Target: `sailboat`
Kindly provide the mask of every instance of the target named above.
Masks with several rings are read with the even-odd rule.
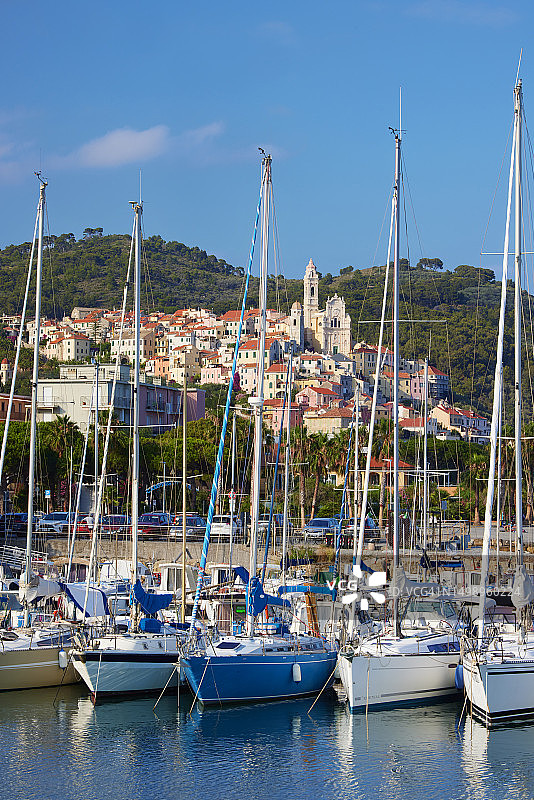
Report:
[[[395,176],[393,198],[392,232],[394,236],[393,287],[393,304],[394,394],[393,399],[394,431],[393,506],[393,581],[390,587],[393,603],[393,615],[390,629],[361,640],[357,637],[339,652],[339,671],[351,711],[433,702],[446,699],[456,693],[455,672],[459,662],[460,646],[456,632],[447,624],[445,630],[435,630],[423,624],[418,629],[402,630],[400,614],[400,597],[409,595],[413,587],[406,577],[399,558],[399,389],[399,304],[400,172],[401,130],[393,130],[395,141]],[[353,568],[355,579],[359,584],[359,592],[349,591],[345,596],[345,602],[352,605],[352,613],[356,615],[367,604],[366,591],[376,590],[379,584],[371,578],[368,586],[364,586],[361,559],[362,554],[371,448],[369,444],[367,457],[366,478],[357,549]],[[386,302],[385,289],[382,311],[381,338]],[[376,405],[376,390],[372,410]],[[379,354],[382,343],[380,339]]]
[[[61,590],[58,584],[52,581],[41,581],[38,575],[33,575],[32,564],[33,507],[34,499],[37,438],[37,401],[40,331],[42,262],[43,254],[43,235],[47,182],[37,173],[40,184],[40,191],[37,215],[38,242],[36,276],[35,335],[33,359],[28,497],[27,536],[24,572],[21,576],[19,594],[24,610],[24,625],[21,629],[0,632],[0,690],[36,688],[76,682],[77,678],[68,660],[67,649],[71,643],[72,629],[68,624],[32,625],[31,604],[38,599],[59,594]],[[29,287],[35,244],[35,236],[28,272],[27,292]],[[5,447],[5,436],[2,459]]]
[[[521,410],[521,273],[522,251],[522,123],[523,119],[522,82],[518,77],[514,90],[514,134],[510,166],[507,219],[505,235],[499,332],[490,441],[490,462],[482,555],[480,605],[477,642],[467,642],[468,649],[463,660],[463,678],[469,709],[488,727],[505,722],[534,718],[534,637],[528,607],[534,600],[534,585],[525,568],[523,557]],[[507,625],[502,630],[486,629],[483,611],[488,589],[489,564],[497,440],[501,413],[503,373],[502,364],[508,259],[509,231],[513,185],[515,193],[515,291],[514,296],[515,396],[515,475],[517,560],[511,596],[512,601],[520,618],[518,625]]]
[[[185,626],[166,624],[155,618],[156,614],[171,603],[173,595],[151,595],[144,590],[138,575],[139,462],[140,317],[141,265],[141,226],[142,206],[141,202],[132,202],[134,213],[135,264],[134,317],[136,347],[134,378],[132,486],[132,580],[134,600],[131,606],[129,630],[125,632],[112,631],[103,635],[92,629],[78,634],[77,641],[78,645],[71,653],[74,668],[90,690],[93,702],[111,697],[141,693],[157,692],[177,685],[178,677],[176,666]]]
[[[337,656],[337,647],[321,637],[305,634],[289,634],[283,622],[278,623],[279,634],[267,633],[260,621],[266,609],[277,610],[290,606],[288,601],[266,594],[260,580],[256,577],[263,421],[267,283],[267,258],[269,239],[269,223],[272,188],[271,179],[271,157],[265,154],[262,160],[262,179],[256,221],[261,210],[261,244],[260,299],[261,322],[257,374],[257,396],[249,398],[255,421],[251,510],[252,514],[249,571],[241,570],[247,584],[246,601],[246,629],[244,634],[205,641],[192,636],[180,659],[180,665],[195,696],[204,704],[218,704],[282,699],[318,693],[333,679]],[[230,381],[213,484],[192,620],[194,624],[205,569],[228,415],[232,385]],[[255,239],[254,233],[247,274],[247,281],[233,363],[232,376],[235,372]]]

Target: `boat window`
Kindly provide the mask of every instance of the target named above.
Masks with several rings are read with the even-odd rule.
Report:
[[[443,604],[443,612],[444,616],[448,619],[456,616],[456,614],[452,605],[449,601],[444,601]]]
[[[238,642],[222,642],[217,645],[218,650],[219,649],[235,649],[240,646]]]

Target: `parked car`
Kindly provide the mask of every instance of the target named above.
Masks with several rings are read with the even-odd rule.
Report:
[[[333,517],[328,518],[315,518],[309,521],[303,530],[304,539],[323,539],[327,534],[335,532],[339,524],[339,520]]]
[[[230,538],[230,533],[231,529],[230,522],[230,515],[214,515],[212,523],[211,534],[213,536],[218,536],[222,538]],[[241,531],[241,524],[239,518],[234,517],[233,524],[233,535],[234,537]]]
[[[70,524],[73,525],[75,516],[74,512],[51,512],[53,513],[46,514],[39,520],[36,527],[38,532],[49,532],[59,534],[67,533],[69,528],[69,514],[70,516]]]
[[[283,531],[283,514],[279,513],[275,513],[273,516],[271,528],[271,535],[274,535],[275,532],[277,536]],[[269,514],[261,516],[258,523],[258,529],[261,535],[265,535],[267,533],[269,522]],[[288,521],[287,528],[288,533],[291,533],[293,526],[289,519]]]
[[[171,517],[167,512],[151,512],[140,515],[138,522],[138,530],[139,534],[158,536],[175,536],[178,529]]]
[[[126,532],[131,524],[130,518],[122,514],[117,514],[113,515],[102,515],[100,521],[100,531],[104,533],[115,533]],[[91,534],[93,529],[93,514],[85,517],[78,523],[77,532],[81,534]]]
[[[194,514],[186,514],[186,536],[189,540],[200,539],[204,537],[206,526],[206,521],[201,516]],[[176,535],[179,539],[182,535],[183,527],[183,519],[182,514],[176,514],[173,519],[173,525],[176,529]]]
[[[122,514],[115,514],[111,515],[103,515],[101,525],[103,531],[112,533],[115,532],[127,532],[127,531],[131,525],[131,519],[129,516]]]
[[[3,533],[7,535],[12,534],[22,534],[26,532],[27,528],[27,523],[28,517],[27,513],[12,512],[0,515],[0,533]]]

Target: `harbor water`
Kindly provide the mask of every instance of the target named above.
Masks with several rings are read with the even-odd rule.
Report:
[[[107,703],[94,707],[81,685],[52,689],[0,694],[0,798],[12,800],[147,800],[171,798],[178,800],[300,800],[307,798],[364,800],[368,798],[493,800],[534,797],[534,726],[510,727],[489,732],[469,717],[460,721],[461,703],[434,706],[351,715],[344,703],[332,696],[319,699],[310,713],[311,699],[189,712],[192,696],[184,693],[178,709],[175,695],[166,695],[153,711],[155,699],[147,698]]]

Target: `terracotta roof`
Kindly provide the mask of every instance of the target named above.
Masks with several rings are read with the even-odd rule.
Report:
[[[232,310],[227,312],[219,318],[222,321],[239,321],[241,312],[236,310]]]
[[[329,396],[337,397],[339,395],[330,389],[322,387],[309,386],[299,392],[299,394],[306,391],[310,390],[318,394]]]
[[[352,409],[348,408],[337,408],[329,409],[323,412],[321,409],[311,408],[305,413],[305,417],[306,416],[314,412],[319,413],[321,418],[352,418],[353,414]]]
[[[268,373],[286,373],[287,371],[287,366],[282,362],[275,362],[265,371]]]

